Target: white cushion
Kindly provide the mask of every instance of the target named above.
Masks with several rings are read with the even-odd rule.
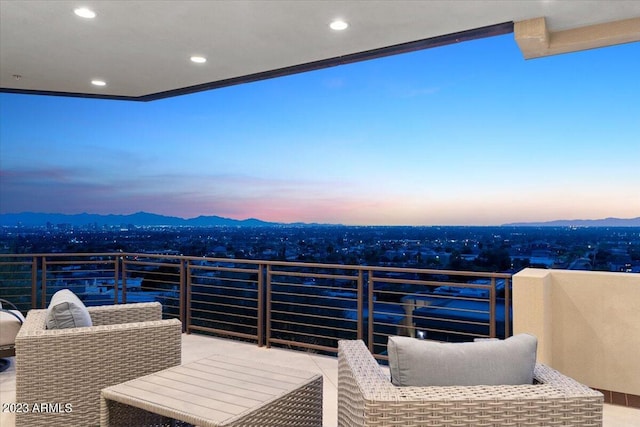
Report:
[[[533,373],[536,361],[537,337],[527,334],[520,334],[503,340],[487,340],[475,342],[455,343],[443,343],[406,337],[389,337],[388,346],[389,362],[393,384],[399,386],[458,386],[481,385],[516,385],[533,383]]]
[[[74,293],[67,289],[63,289],[54,294],[49,305],[46,318],[46,325],[47,329],[63,329],[68,328],[92,326],[92,321],[89,313],[86,307],[78,297]]]
[[[8,310],[6,311],[0,311],[0,346],[5,346],[15,344],[15,338],[20,329],[21,326],[25,319],[19,310]]]

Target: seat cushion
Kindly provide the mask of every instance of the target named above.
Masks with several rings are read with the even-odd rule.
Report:
[[[20,329],[21,326],[24,321],[23,315],[17,310],[2,310],[0,313],[0,347],[11,345],[15,343],[15,338]]]
[[[537,338],[528,334],[521,334],[502,340],[487,340],[475,342],[455,343],[443,343],[406,337],[390,337],[388,343],[389,362],[393,384],[399,386],[458,386],[481,385],[511,385],[532,384],[536,360]]]
[[[46,324],[47,329],[60,329],[92,326],[92,321],[89,313],[86,307],[78,297],[74,293],[67,289],[63,289],[55,293],[52,298],[47,311]]]

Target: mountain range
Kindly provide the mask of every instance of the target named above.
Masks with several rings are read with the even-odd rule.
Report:
[[[640,227],[640,217],[626,219],[609,217],[604,219],[584,219],[562,220],[556,220],[544,222],[524,222],[504,224],[502,226],[534,226],[538,227],[542,226],[557,227]]]
[[[0,226],[10,227],[17,226],[44,226],[48,224],[69,224],[75,226],[80,226],[94,224],[112,226],[130,225],[141,226],[179,226],[202,227],[227,226],[247,226],[252,227],[285,225],[282,223],[268,222],[253,218],[243,220],[239,220],[217,216],[200,216],[188,219],[142,212],[126,215],[105,215],[84,213],[71,215],[65,214],[43,213],[24,212],[0,214]],[[626,219],[620,218],[560,220],[541,222],[522,222],[503,224],[501,226],[572,227],[640,227],[640,217]],[[320,225],[318,224],[294,223],[286,225]]]
[[[105,215],[84,213],[71,215],[65,214],[43,213],[24,212],[15,214],[0,214],[0,226],[44,226],[48,224],[69,224],[75,226],[80,226],[94,224],[110,226],[132,225],[139,226],[189,226],[193,227],[230,226],[271,226],[279,224],[253,219],[238,220],[216,216],[201,216],[189,219],[143,212],[126,215],[117,215],[113,214]]]

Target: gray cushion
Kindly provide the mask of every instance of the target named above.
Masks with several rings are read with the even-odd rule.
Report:
[[[46,324],[47,329],[63,329],[68,328],[92,326],[92,321],[89,313],[87,309],[80,299],[72,292],[68,288],[55,293],[52,298],[47,311]]]
[[[389,362],[393,384],[399,386],[509,385],[532,384],[534,367],[536,362],[537,337],[527,334],[521,334],[502,340],[490,340],[460,343],[442,343],[406,337],[389,337],[388,346]]]

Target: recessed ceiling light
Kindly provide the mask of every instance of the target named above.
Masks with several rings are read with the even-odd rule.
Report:
[[[336,20],[332,22],[329,25],[331,29],[338,31],[345,30],[349,25],[348,23],[342,20]]]
[[[204,57],[200,56],[191,56],[190,60],[195,63],[204,63],[208,60]]]
[[[90,9],[86,8],[82,7],[84,8],[78,8],[74,10],[74,13],[78,16],[83,18],[92,19],[96,17],[96,13]]]
[[[106,86],[106,82],[102,80],[92,80],[91,83],[92,85],[97,86]]]

